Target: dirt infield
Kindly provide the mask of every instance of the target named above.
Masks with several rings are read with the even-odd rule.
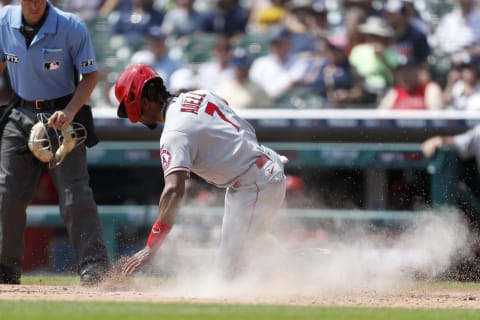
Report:
[[[227,303],[258,304],[300,305],[323,306],[374,307],[427,308],[457,308],[480,309],[480,289],[406,289],[395,291],[371,291],[348,293],[320,293],[312,296],[302,295],[281,295],[265,296],[252,294],[250,297],[237,295],[218,297],[175,296],[166,291],[157,289],[135,288],[116,290],[104,287],[88,288],[77,286],[22,285],[0,285],[0,300],[49,300],[72,301],[102,301],[125,302],[144,302],[155,303],[170,302],[193,303]]]
[[[419,220],[412,228],[391,242],[382,237],[370,236],[361,229],[349,233],[350,238],[329,245],[327,251],[314,247],[307,250],[295,251],[270,250],[262,255],[251,257],[249,267],[233,279],[220,277],[213,272],[213,257],[193,254],[182,256],[187,251],[172,247],[172,251],[164,250],[146,271],[127,278],[122,276],[121,269],[124,259],[119,259],[100,286],[87,288],[76,285],[0,285],[0,300],[44,300],[81,301],[209,303],[236,304],[257,304],[360,307],[437,308],[457,308],[480,309],[480,283],[463,283],[435,282],[434,279],[453,279],[445,276],[452,264],[467,256],[469,246],[466,226],[455,215],[432,215]]]

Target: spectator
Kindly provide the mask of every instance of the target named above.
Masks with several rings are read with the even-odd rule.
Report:
[[[154,26],[148,30],[148,38],[146,46],[146,49],[138,51],[131,56],[131,63],[134,64],[138,63],[147,64],[153,67],[156,71],[166,82],[168,85],[170,77],[174,71],[182,67],[183,63],[181,60],[171,58],[169,54],[169,49],[166,42],[166,34],[162,32],[161,28],[158,26]]]
[[[435,45],[442,51],[451,55],[454,61],[463,61],[466,55],[480,56],[480,9],[474,0],[458,0],[453,11],[443,16],[435,32]]]
[[[249,24],[251,31],[258,32],[265,32],[271,26],[276,24],[283,23],[287,12],[286,5],[288,2],[288,0],[273,0],[261,1],[257,0],[252,3],[251,11],[250,15]]]
[[[400,55],[409,57],[412,56],[417,62],[422,64],[427,62],[427,59],[430,53],[430,48],[425,34],[412,25],[406,9],[405,2],[401,0],[388,0],[385,6],[385,12],[387,20],[392,27],[395,35],[393,43],[393,47]]]
[[[1,8],[8,5],[14,4],[17,1],[7,0],[4,0],[0,1],[0,8]]]
[[[315,38],[319,35],[323,35],[328,31],[327,8],[323,0],[292,0],[287,7],[288,11],[285,20],[285,25],[292,33],[292,52],[298,53],[303,52],[312,52],[316,49],[314,48]]]
[[[343,3],[344,8],[347,12],[351,9],[358,9],[363,11],[366,17],[375,16],[381,16],[381,12],[376,9],[373,5],[373,0],[344,0]]]
[[[261,86],[267,93],[272,100],[274,100],[295,86],[304,77],[307,65],[305,60],[299,58],[297,54],[292,53],[291,48],[291,33],[284,25],[275,25],[269,31],[269,42],[270,40],[269,54],[259,57],[253,63],[250,72],[250,76],[251,80]]]
[[[63,3],[62,9],[69,12],[75,13],[85,21],[87,22],[98,14],[102,14],[106,12],[106,8],[104,8],[108,1],[104,0],[64,0]]]
[[[306,64],[305,77],[304,79],[306,83],[312,82],[312,80],[305,79],[315,74],[315,72],[312,73],[312,71],[317,69],[324,64],[327,58],[328,42],[329,33],[326,33],[322,35],[317,35],[313,40],[313,45],[314,49],[313,52],[307,55],[303,54],[300,56],[305,59],[306,59],[307,63]],[[345,36],[345,41],[347,41],[347,48],[348,46],[348,41]]]
[[[464,61],[454,65],[455,69],[451,74],[450,72],[449,80],[444,91],[444,101],[448,108],[456,110],[480,110],[480,78],[479,59],[473,58],[470,57]]]
[[[359,30],[365,39],[365,43],[359,44],[352,48],[349,58],[350,63],[355,67],[358,72],[365,80],[365,90],[371,95],[379,97],[383,95],[393,84],[393,78],[392,67],[396,59],[395,51],[391,47],[393,35],[393,31],[387,21],[377,16],[370,16],[367,21],[359,26]]]
[[[427,22],[421,16],[416,8],[415,4],[413,0],[401,0],[403,3],[404,8],[406,16],[409,18],[409,21],[412,26],[421,32],[425,35],[429,35],[430,33],[430,28]]]
[[[202,87],[212,91],[220,84],[229,81],[234,78],[234,73],[232,65],[230,64],[231,60],[231,46],[230,39],[225,36],[219,36],[216,41],[213,53],[214,55],[213,60],[202,63],[198,66],[196,83],[201,84]]]
[[[396,83],[381,100],[378,109],[413,110],[438,110],[443,108],[442,94],[442,90],[439,84],[431,80],[424,81],[422,75],[422,67],[411,57],[399,56],[398,64],[395,70],[395,79]]]
[[[98,12],[98,14],[105,16],[106,16],[114,12],[118,7],[121,0],[104,0],[104,1]]]
[[[163,12],[156,10],[153,5],[155,1],[151,0],[133,0],[129,1],[124,1],[119,5],[118,12],[118,17],[112,28],[115,35],[123,35],[126,45],[130,47],[135,51],[139,49],[143,45],[145,38],[151,28],[155,26],[161,26],[164,16]]]
[[[182,67],[173,72],[170,78],[170,90],[177,95],[188,91],[192,91],[197,89],[197,85],[195,81],[195,74],[191,68],[187,67]]]
[[[324,99],[325,106],[338,107],[350,103],[354,103],[365,102],[366,94],[365,96],[363,80],[357,73],[354,67],[350,64],[347,54],[347,48],[348,44],[347,39],[344,35],[333,35],[328,38],[327,43],[326,58],[323,63],[310,74],[305,77],[307,85],[312,86],[315,92],[322,96]]]
[[[245,34],[249,19],[249,11],[240,5],[238,0],[216,0],[216,5],[214,9],[206,13],[203,31],[225,35],[230,37],[238,35]]]
[[[293,32],[310,32],[316,35],[320,32],[321,34],[329,28],[328,16],[328,12],[325,0],[292,0],[288,2],[286,7],[288,10],[285,23],[288,28]]]
[[[244,48],[237,48],[233,51],[231,64],[233,65],[235,75],[234,78],[227,82],[220,84],[214,91],[220,96],[226,99],[230,105],[237,109],[270,107],[272,103],[266,92],[260,86],[249,79],[249,73],[253,58]]]
[[[203,31],[203,22],[205,17],[204,13],[196,10],[194,6],[196,0],[176,0],[176,7],[166,12],[162,25],[162,29],[168,36],[172,35],[175,37],[179,38],[197,33]]]
[[[352,48],[356,46],[365,42],[364,36],[360,31],[359,26],[365,22],[367,17],[367,13],[363,10],[355,6],[347,8],[345,12],[344,23],[344,31],[348,40],[348,46],[347,51],[349,55],[352,49]]]
[[[480,125],[476,125],[463,133],[451,136],[452,135],[442,136],[434,136],[427,139],[422,143],[421,148],[424,155],[429,158],[434,156],[438,149],[444,146],[452,146],[462,159],[475,158],[477,167],[480,168]]]
[[[381,12],[374,8],[372,0],[343,0],[344,13],[343,30],[347,37],[349,42],[348,52],[350,52],[353,47],[357,45],[365,42],[364,35],[360,32],[359,27],[361,24],[365,23],[366,19],[371,16],[376,16],[380,17],[382,15]]]

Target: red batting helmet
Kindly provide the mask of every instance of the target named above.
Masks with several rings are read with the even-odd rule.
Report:
[[[120,103],[117,110],[117,116],[121,118],[128,118],[133,124],[139,121],[141,114],[141,103],[142,91],[146,82],[151,79],[160,76],[150,67],[143,64],[134,64],[125,69],[118,79],[115,85],[115,93],[116,97]]]

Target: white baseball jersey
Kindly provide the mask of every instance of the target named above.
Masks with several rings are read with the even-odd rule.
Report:
[[[181,94],[170,103],[166,112],[166,119],[160,142],[162,164],[165,176],[175,171],[191,171],[211,183],[221,187],[226,187],[234,183],[237,178],[247,171],[259,156],[263,153],[263,149],[258,143],[254,129],[248,122],[241,118],[230,108],[225,100],[205,90],[198,90]]]
[[[191,171],[211,183],[221,187],[227,187],[225,198],[225,210],[222,226],[222,235],[217,264],[221,272],[228,276],[235,274],[263,242],[268,231],[284,199],[286,186],[284,171],[285,159],[274,151],[259,144],[253,128],[248,122],[237,116],[224,99],[204,90],[198,90],[182,94],[171,102],[166,111],[166,120],[160,142],[162,164],[165,176],[176,171]]]

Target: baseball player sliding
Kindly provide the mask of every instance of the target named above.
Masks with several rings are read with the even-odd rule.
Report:
[[[162,167],[164,172],[165,186],[160,198],[157,218],[153,225],[145,247],[127,259],[122,268],[123,274],[131,275],[149,262],[162,244],[172,227],[179,211],[189,173],[193,172],[210,183],[226,189],[222,234],[217,265],[222,276],[229,278],[236,276],[248,265],[249,257],[261,241],[265,239],[268,231],[284,199],[286,187],[283,167],[287,159],[270,149],[259,144],[254,130],[248,122],[241,118],[230,108],[225,100],[205,90],[199,90],[182,93],[178,97],[171,95],[165,87],[162,79],[148,66],[139,64],[130,66],[121,74],[115,86],[115,93],[119,103],[117,113],[120,118],[127,118],[133,123],[140,122],[153,129],[159,122],[164,124],[160,143]]]

